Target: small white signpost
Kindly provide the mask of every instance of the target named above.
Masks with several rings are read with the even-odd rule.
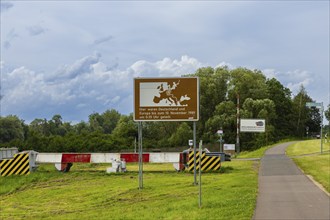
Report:
[[[220,137],[219,141],[220,145],[220,152],[222,153],[223,152],[222,143],[223,139],[222,141],[223,131],[224,130],[218,130],[217,133]]]

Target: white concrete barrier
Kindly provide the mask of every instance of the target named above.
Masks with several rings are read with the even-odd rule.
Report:
[[[62,159],[62,153],[38,153],[36,160],[37,163],[61,163]]]
[[[92,153],[91,156],[91,163],[111,163],[115,160],[120,160],[120,153]]]
[[[178,163],[180,159],[180,153],[174,152],[161,152],[159,153],[143,153],[145,154],[149,154],[149,161],[147,162],[154,163]],[[120,160],[121,156],[121,153],[85,153],[91,155],[90,163],[111,163],[115,160]],[[36,160],[37,163],[61,163],[62,161],[62,154],[64,153],[38,153]]]
[[[149,162],[152,163],[178,163],[180,158],[180,153],[168,152],[163,152],[161,153],[150,153],[149,156]]]

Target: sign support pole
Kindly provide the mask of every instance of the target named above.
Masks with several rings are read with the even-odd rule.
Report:
[[[143,189],[143,157],[142,140],[142,123],[140,120],[138,123],[138,148],[139,154],[138,158],[139,164],[139,190]]]
[[[137,138],[135,136],[134,145],[134,153],[136,153],[136,148],[137,142]]]
[[[196,123],[194,120],[193,125],[193,134],[194,150],[194,185],[197,185],[196,174]]]
[[[323,138],[323,131],[322,133],[323,127],[323,103],[322,101],[321,110],[321,129],[320,133],[321,145],[321,155],[323,152],[323,140],[322,142]]]
[[[220,152],[223,153],[223,149],[222,140],[222,134],[220,134],[220,141],[219,139],[220,145]]]
[[[199,208],[201,208],[202,204],[202,188],[201,173],[202,166],[201,165],[202,149],[202,140],[200,140],[199,147]]]

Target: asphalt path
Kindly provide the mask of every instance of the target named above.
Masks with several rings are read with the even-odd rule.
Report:
[[[293,219],[297,220],[304,219],[313,220],[330,219],[330,197],[313,183],[310,179],[303,174],[297,167],[292,160],[285,155],[285,150],[292,142],[278,145],[266,151],[265,155],[261,160],[261,164],[259,170],[259,189],[255,213],[253,219],[263,220],[270,219],[274,220],[285,219]]]

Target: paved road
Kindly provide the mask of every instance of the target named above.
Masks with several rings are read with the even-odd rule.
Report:
[[[263,158],[262,157],[259,173],[259,190],[256,209],[253,219],[260,219],[264,220],[269,219],[275,220],[282,219],[306,219],[311,220],[330,219],[330,197],[321,190],[299,170],[292,160],[285,155],[285,148],[292,143],[285,143],[276,146],[268,150]]]

